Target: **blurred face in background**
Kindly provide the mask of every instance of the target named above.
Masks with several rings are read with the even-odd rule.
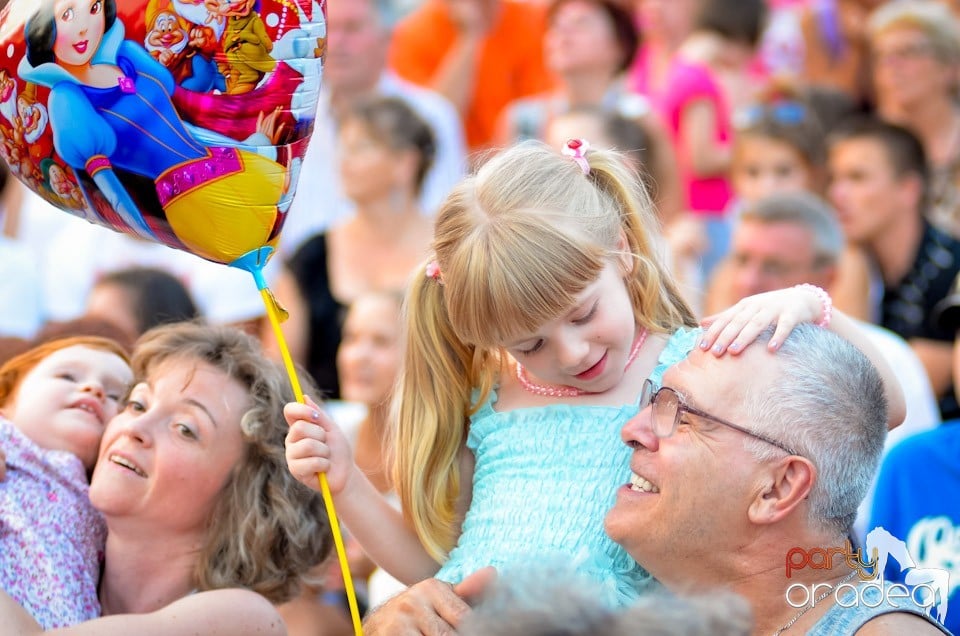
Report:
[[[102,282],[94,285],[89,295],[85,312],[87,316],[97,317],[113,324],[122,329],[133,337],[140,336],[141,330],[140,320],[135,311],[129,292],[121,286],[107,282]]]
[[[849,241],[859,244],[867,244],[882,236],[901,214],[917,214],[918,185],[916,177],[898,176],[883,144],[877,140],[866,138],[850,138],[834,143],[829,152],[830,185],[828,192],[830,201],[836,210],[845,235]]]
[[[614,25],[609,15],[598,4],[585,0],[568,0],[561,3],[555,11],[544,38],[545,60],[550,70],[558,74],[595,69],[612,74],[616,72],[621,56],[620,48],[616,38]]]
[[[360,298],[352,304],[344,324],[341,343],[337,357],[337,364],[342,396],[345,400],[375,406],[383,405],[389,398],[400,367],[400,300],[388,294],[371,294]]]
[[[328,4],[327,19],[328,41],[323,73],[323,82],[334,90],[367,90],[376,84],[385,65],[386,48],[389,38],[381,24],[372,0],[348,0]]]
[[[747,203],[752,203],[772,194],[813,190],[814,180],[811,167],[794,147],[782,140],[748,134],[738,139],[735,147],[731,175],[736,194]]]
[[[692,30],[695,13],[699,0],[635,0],[635,7],[643,37],[646,41],[662,43],[671,48],[677,46]]]
[[[733,235],[730,256],[728,260],[733,296],[737,301],[748,296],[807,283],[828,287],[832,281],[833,268],[817,258],[812,230],[799,223],[786,221],[768,222],[745,218],[738,223]]]
[[[886,114],[896,115],[935,96],[940,97],[950,94],[955,90],[957,73],[956,67],[939,58],[932,44],[922,29],[905,26],[892,26],[875,35],[870,43],[873,63],[873,77],[879,110]]]
[[[339,134],[339,150],[341,185],[346,196],[359,206],[389,196],[393,190],[399,187],[412,188],[412,184],[403,184],[403,173],[399,168],[402,162],[399,157],[400,153],[391,149],[384,140],[378,139],[366,124],[355,118],[346,118],[342,124]]]

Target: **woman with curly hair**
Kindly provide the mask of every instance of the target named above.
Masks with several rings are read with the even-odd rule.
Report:
[[[122,411],[107,424],[90,487],[90,501],[105,517],[108,533],[98,594],[103,616],[57,633],[274,634],[287,631],[274,605],[294,596],[304,573],[327,556],[332,544],[321,497],[297,482],[285,467],[283,441],[287,428],[282,415],[283,404],[294,398],[281,369],[265,359],[253,338],[231,328],[184,323],[156,328],[139,339],[132,361],[135,382]],[[42,630],[5,594],[0,596],[0,613],[25,635]]]

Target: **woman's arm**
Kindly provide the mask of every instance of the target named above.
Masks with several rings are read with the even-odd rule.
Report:
[[[185,597],[155,612],[147,614],[128,614],[102,617],[69,627],[45,631],[7,594],[0,590],[0,614],[3,618],[4,634],[22,636],[47,633],[68,636],[127,636],[134,634],[141,636],[195,636],[200,633],[209,636],[285,636],[286,628],[278,612],[268,600],[252,591],[237,589],[230,589],[197,593]]]

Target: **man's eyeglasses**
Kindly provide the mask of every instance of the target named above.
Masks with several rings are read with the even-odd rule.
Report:
[[[773,439],[722,419],[700,410],[684,404],[679,395],[674,389],[667,387],[661,387],[657,389],[651,380],[646,379],[642,388],[640,402],[641,410],[652,404],[651,421],[654,434],[661,439],[670,437],[674,434],[684,412],[721,424],[782,449],[790,455],[801,455],[794,450]]]

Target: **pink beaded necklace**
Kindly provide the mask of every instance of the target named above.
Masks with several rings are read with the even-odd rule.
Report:
[[[560,386],[552,387],[536,384],[527,378],[525,369],[518,360],[516,364],[516,376],[522,387],[529,392],[540,395],[550,397],[576,397],[592,393],[575,387],[565,386]],[[647,330],[643,329],[638,335],[631,350],[624,369],[624,373],[628,369],[637,357],[642,346],[648,334]]]

